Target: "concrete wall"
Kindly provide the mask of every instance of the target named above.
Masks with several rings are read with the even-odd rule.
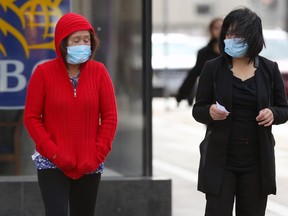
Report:
[[[135,178],[113,177],[103,177],[99,188],[96,212],[96,216],[171,216],[171,180],[166,179],[143,177]],[[21,177],[0,177],[0,216],[44,216],[44,208],[38,185],[36,176],[25,176]]]

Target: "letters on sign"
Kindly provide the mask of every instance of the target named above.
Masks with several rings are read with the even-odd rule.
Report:
[[[24,108],[27,85],[35,67],[42,62],[55,57],[54,38],[54,32],[55,26],[59,18],[65,13],[69,12],[70,4],[70,0],[47,0],[43,1],[35,0],[0,0],[0,109],[15,109]]]

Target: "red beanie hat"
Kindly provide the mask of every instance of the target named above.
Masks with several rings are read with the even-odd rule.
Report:
[[[93,28],[89,22],[86,18],[78,14],[70,12],[62,16],[58,21],[56,25],[55,32],[55,36],[54,38],[55,42],[55,46],[57,54],[60,56],[60,49],[59,49],[61,41],[68,36],[73,33],[77,31],[89,30],[95,33]]]

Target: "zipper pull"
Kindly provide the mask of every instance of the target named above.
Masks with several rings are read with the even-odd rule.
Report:
[[[74,97],[78,96],[77,95],[76,88],[74,88]]]

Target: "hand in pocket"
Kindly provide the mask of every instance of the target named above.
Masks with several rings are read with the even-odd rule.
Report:
[[[84,174],[86,174],[92,172],[96,170],[100,164],[100,162],[97,157],[97,154],[96,147],[95,143],[91,144],[89,150],[81,152],[81,153],[79,156],[78,164],[77,167],[80,172]]]
[[[68,156],[70,155],[66,155],[65,152],[61,152],[57,154],[53,160],[53,161],[58,168],[63,171],[67,172],[72,170],[76,168],[76,160],[74,159],[70,156],[70,159]]]

